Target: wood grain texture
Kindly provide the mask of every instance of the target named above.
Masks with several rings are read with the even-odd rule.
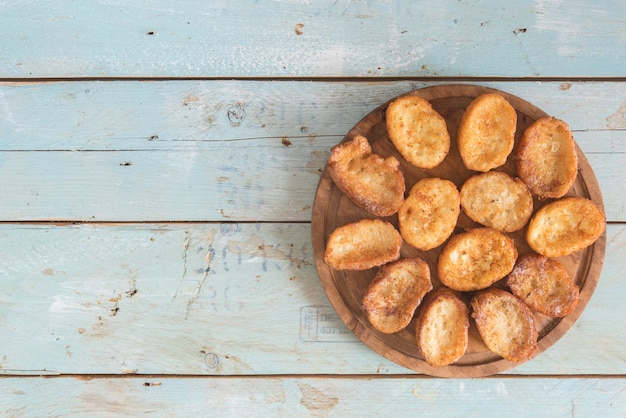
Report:
[[[626,82],[488,82],[469,79],[465,81],[428,82],[407,81],[341,82],[214,80],[120,81],[6,82],[0,82],[0,129],[3,133],[0,150],[189,150],[203,142],[279,138],[314,138],[326,136],[343,136],[362,118],[383,103],[408,91],[436,85],[456,84],[462,82],[498,89],[520,97],[534,104],[547,113],[568,122],[575,135],[586,132],[608,131],[618,133],[626,128]],[[614,141],[610,144],[595,140],[584,152],[625,152],[623,141]]]
[[[339,378],[292,377],[226,378],[180,378],[147,376],[121,379],[107,378],[48,378],[0,379],[0,410],[7,416],[17,417],[64,416],[107,416],[111,415],[141,416],[150,414],[171,417],[215,415],[224,416],[377,416],[390,414],[400,416],[414,415],[417,410],[420,416],[448,416],[483,417],[486,410],[491,414],[501,416],[513,410],[524,416],[582,416],[623,417],[626,412],[626,401],[623,395],[626,379],[574,378],[570,379],[546,378],[508,378],[481,380],[460,379],[444,380],[440,379],[386,378],[367,379],[355,377]]]
[[[0,0],[0,415],[12,417],[85,416],[208,416],[332,416],[405,415],[465,416],[506,415],[512,410],[530,416],[625,416],[626,367],[623,300],[626,293],[626,211],[623,155],[626,151],[626,30],[626,3],[617,0],[525,1],[515,2],[448,0],[428,2],[326,0],[141,2],[106,0],[96,2]],[[525,99],[568,122],[599,180],[608,218],[606,262],[593,297],[572,329],[551,348],[509,375],[492,378],[444,380],[421,376],[386,360],[361,343],[341,321],[325,295],[313,264],[310,224],[313,194],[330,149],[363,117],[390,98],[450,77],[500,89]]]
[[[392,374],[413,373],[384,359],[363,344],[345,326],[327,300],[313,264],[309,225],[281,223],[259,224],[218,224],[24,225],[0,224],[0,282],[0,375],[81,374],[146,374],[227,375],[300,374]],[[613,223],[608,227],[606,263],[594,295],[579,319],[563,338],[535,359],[510,371],[516,374],[626,374],[623,296],[626,292],[623,278],[626,225]]]
[[[186,80],[154,82],[80,82],[0,83],[0,179],[3,191],[0,220],[161,221],[308,221],[314,191],[330,149],[366,114],[394,96],[432,83],[394,82],[367,83],[319,82],[201,81]],[[626,191],[622,178],[626,176],[622,156],[626,149],[624,144],[626,83],[502,83],[479,83],[516,94],[545,111],[570,123],[576,139],[588,158],[606,196],[605,206],[609,222],[626,220],[626,208],[620,198]]]
[[[310,221],[314,193],[330,149],[342,137],[324,137],[311,141],[306,138],[291,138],[287,147],[277,138],[248,140],[237,148],[226,142],[196,144],[192,150],[168,151],[146,151],[77,152],[73,151],[0,152],[0,179],[2,186],[0,220],[5,221],[229,221]],[[606,196],[605,207],[608,221],[615,222],[626,219],[626,208],[621,197],[626,191],[626,184],[621,181],[626,175],[622,153],[589,153],[588,159]],[[610,136],[595,133],[578,135],[579,140],[589,138],[590,143],[610,141]]]
[[[338,1],[288,1],[259,3],[251,0],[240,1],[233,7],[224,2],[193,1],[174,6],[163,0],[137,5],[115,0],[84,4],[65,0],[46,4],[36,2],[6,1],[0,4],[0,77],[239,77],[262,76],[282,77],[357,76],[491,76],[519,77],[588,76],[622,76],[626,60],[626,39],[622,17],[626,12],[624,3],[619,0],[551,2],[527,0],[504,5],[495,0],[475,2],[449,0],[429,3]]]

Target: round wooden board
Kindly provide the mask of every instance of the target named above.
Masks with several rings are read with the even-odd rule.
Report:
[[[432,367],[424,361],[418,350],[415,339],[415,318],[403,331],[393,334],[381,333],[371,326],[361,306],[362,296],[378,269],[362,271],[335,271],[324,262],[325,244],[331,232],[337,227],[366,218],[375,218],[356,205],[335,186],[326,167],[321,177],[315,197],[312,214],[312,241],[317,270],[326,293],[335,310],[348,327],[367,345],[381,355],[398,364],[424,374],[445,377],[479,377],[502,372],[521,364],[505,360],[487,349],[471,321],[469,346],[464,356],[451,366]],[[347,134],[341,142],[348,141],[358,134],[368,137],[374,153],[384,156],[394,155],[398,160],[405,177],[407,191],[420,179],[430,177],[446,178],[454,182],[459,189],[467,178],[477,173],[465,169],[456,146],[456,134],[460,120],[467,105],[476,97],[484,93],[497,92],[507,99],[517,112],[516,145],[527,126],[537,119],[548,115],[534,105],[508,93],[476,85],[442,85],[416,90],[406,94],[425,98],[445,118],[451,139],[450,153],[442,163],[434,169],[425,170],[414,167],[403,159],[389,140],[385,123],[385,112],[390,101],[381,105],[358,123]],[[563,318],[551,318],[535,313],[539,337],[535,356],[546,350],[564,335],[581,314],[594,292],[603,263],[606,238],[606,231],[591,247],[560,259],[580,288],[580,301],[574,312]],[[604,210],[601,192],[593,171],[578,145],[579,174],[567,196],[583,196],[592,200]],[[422,252],[404,242],[401,252],[402,257],[420,257],[429,263],[434,289],[441,287],[437,274],[437,260],[443,245],[432,250]],[[525,229],[507,235],[513,238],[520,255],[533,252],[525,242]],[[455,233],[478,225],[461,212]],[[510,158],[499,170],[516,177],[515,167]],[[534,200],[534,211],[552,200]],[[398,227],[397,214],[384,219]],[[505,288],[504,278],[493,286]],[[469,302],[472,293],[465,293]]]

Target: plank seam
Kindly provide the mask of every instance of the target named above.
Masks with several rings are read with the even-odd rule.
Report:
[[[578,77],[572,76],[554,77],[535,77],[529,76],[525,77],[461,76],[406,76],[402,77],[390,76],[371,77],[367,76],[317,76],[312,77],[302,76],[235,76],[231,77],[223,76],[186,76],[170,77],[160,76],[122,77],[117,77],[66,77],[0,78],[0,83],[15,83],[24,84],[33,83],[111,81],[233,81],[261,81],[284,82],[300,81],[305,82],[343,83],[348,82],[392,82],[405,81],[428,82],[548,82],[626,82],[626,76],[600,77],[582,76]]]
[[[57,220],[23,220],[17,221],[1,220],[0,225],[29,226],[51,226],[68,227],[84,225],[96,226],[100,225],[104,227],[110,226],[143,225],[158,225],[162,224],[171,225],[191,225],[195,224],[200,225],[225,224],[248,224],[252,225],[257,224],[311,224],[310,220],[241,220],[165,220],[143,221],[135,221],[131,220],[125,221],[108,221],[104,220],[100,221],[64,220],[61,219]]]
[[[421,374],[295,374],[270,374],[248,375],[235,375],[169,374],[89,374],[67,373],[56,373],[42,371],[42,373],[24,374],[0,374],[0,379],[21,379],[37,377],[48,379],[66,379],[71,378],[81,380],[112,379],[131,379],[135,380],[162,379],[238,379],[331,379],[337,380],[362,379],[372,380],[387,379],[450,379]],[[509,374],[499,374],[479,378],[482,379],[580,379],[626,379],[626,374]]]

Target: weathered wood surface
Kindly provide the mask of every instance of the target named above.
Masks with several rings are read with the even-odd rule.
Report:
[[[443,379],[421,378],[374,378],[368,379],[356,377],[332,378],[301,377],[205,378],[175,378],[159,376],[125,378],[0,379],[0,405],[4,406],[4,417],[90,416],[301,416],[324,417],[367,416],[447,416],[484,417],[486,412],[491,416],[506,416],[513,411],[517,416],[540,417],[568,416],[622,418],[626,409],[626,403],[623,393],[626,387],[626,379],[576,378],[569,379],[551,378]],[[61,390],[66,396],[59,397]]]
[[[419,82],[296,82],[172,80],[155,82],[89,81],[19,83],[7,82],[0,84],[0,172],[2,176],[0,260],[0,374],[8,397],[6,411],[16,416],[30,415],[33,405],[45,405],[42,415],[85,413],[122,390],[131,391],[136,408],[117,401],[110,410],[132,414],[153,409],[143,408],[154,392],[135,392],[145,380],[127,380],[123,375],[158,374],[171,391],[159,408],[169,412],[182,401],[170,400],[177,391],[194,392],[197,383],[219,390],[187,399],[187,405],[210,407],[210,396],[221,396],[229,412],[264,411],[253,398],[268,384],[268,400],[290,390],[313,387],[309,394],[322,401],[325,389],[338,394],[337,414],[366,410],[367,402],[334,389],[337,379],[313,379],[320,387],[297,375],[401,375],[412,372],[386,360],[359,342],[338,318],[326,298],[314,267],[310,244],[310,212],[315,188],[329,151],[356,122],[381,103],[408,90],[434,84]],[[587,375],[625,376],[623,319],[624,272],[624,146],[626,88],[622,82],[480,82],[520,96],[568,122],[600,181],[609,220],[606,263],[594,296],[576,325],[551,349],[499,379],[475,383],[477,393],[493,393],[488,383],[513,385],[522,398],[535,397],[539,386],[568,400],[553,407],[560,413],[568,413],[582,391],[582,403],[611,414],[623,410],[624,386],[620,379],[576,378]],[[393,380],[388,393],[400,393],[398,411],[422,405],[448,414],[465,410],[463,405],[443,405],[438,397],[414,405],[412,380]],[[309,401],[297,393],[285,403],[270,404],[268,412],[297,413]],[[386,380],[348,377],[339,381],[347,388],[374,391]],[[450,395],[461,386],[436,380],[419,380],[423,391],[450,384]],[[74,401],[55,404],[50,400],[55,392],[75,393]],[[67,374],[80,376],[109,375],[87,381],[62,378]],[[526,380],[523,375],[565,376],[569,378]],[[210,380],[214,376],[242,376],[242,381]],[[505,391],[500,399],[503,408],[516,397]],[[294,378],[264,379],[253,376],[288,374]],[[474,399],[477,412],[493,408]],[[600,385],[606,397],[590,396]],[[183,404],[179,415],[196,410]],[[247,399],[223,394],[237,390]],[[188,375],[206,376],[207,380],[178,377]],[[49,375],[47,380],[18,377]],[[89,394],[103,391],[102,399]]]
[[[624,204],[626,169],[626,3],[617,0],[525,1],[504,4],[495,0],[422,2],[316,1],[165,2],[41,2],[10,0],[0,2],[0,410],[2,416],[110,416],[277,415],[289,416],[408,415],[467,416],[503,415],[513,410],[528,416],[626,416],[626,367],[623,300],[626,296],[626,208]],[[609,222],[605,265],[595,294],[572,329],[548,351],[504,376],[482,379],[444,380],[420,377],[370,351],[341,323],[325,296],[313,264],[309,223],[314,192],[330,147],[370,111],[397,94],[442,82],[478,83],[517,95],[570,124],[600,183]]]
[[[0,162],[4,180],[0,220],[161,221],[310,221],[313,194],[330,149],[358,121],[382,103],[402,93],[435,83],[399,82],[362,83],[354,82],[286,82],[236,81],[84,82],[0,83]],[[487,86],[500,89],[522,97],[545,111],[570,123],[576,139],[592,164],[604,193],[608,221],[623,221],[626,217],[624,204],[626,169],[624,164],[626,117],[626,83],[482,82]]]
[[[308,224],[147,224],[54,226],[50,225],[0,225],[2,292],[0,298],[0,375],[165,373],[186,375],[342,374],[390,374],[413,373],[384,359],[361,343],[338,318],[324,294],[314,265]],[[554,346],[531,361],[506,373],[517,374],[626,374],[623,296],[626,292],[625,272],[626,224],[608,225],[606,264],[594,295],[574,327]]]
[[[242,77],[269,76],[273,77],[316,76],[340,77],[357,76],[443,76],[582,77],[623,76],[626,65],[626,35],[623,17],[626,13],[626,5],[622,0],[520,1],[504,4],[497,0],[479,2],[452,0],[428,2],[324,0],[320,1],[292,0],[276,2],[239,1],[235,3],[197,0],[176,4],[163,0],[137,4],[122,1],[74,2],[64,0],[52,2],[4,1],[0,3],[0,77]]]
[[[626,86],[621,81],[571,82],[549,81],[492,81],[467,79],[451,81],[353,81],[279,81],[239,80],[83,81],[0,81],[0,127],[3,133],[2,150],[23,151],[46,150],[106,151],[117,150],[187,150],[203,142],[274,138],[316,138],[322,136],[342,136],[371,111],[391,98],[412,90],[440,84],[476,84],[502,90],[531,102],[549,114],[567,121],[574,133],[626,130]],[[624,143],[615,140],[608,151],[624,152]]]

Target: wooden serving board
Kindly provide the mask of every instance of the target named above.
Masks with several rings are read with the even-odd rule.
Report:
[[[469,346],[464,356],[451,366],[432,367],[424,361],[418,350],[415,339],[415,318],[403,331],[393,334],[381,333],[371,326],[361,305],[363,295],[369,283],[377,272],[376,268],[364,271],[335,271],[324,262],[325,244],[331,232],[337,227],[372,216],[357,206],[335,186],[326,167],[321,177],[314,200],[311,225],[314,256],[321,282],[332,305],[346,325],[368,346],[391,361],[418,372],[440,377],[478,377],[502,372],[521,364],[505,360],[487,349],[471,320]],[[484,93],[497,92],[507,99],[517,112],[516,146],[526,127],[537,119],[548,115],[536,106],[508,93],[476,85],[442,85],[412,91],[406,94],[425,98],[445,118],[451,139],[450,153],[439,166],[428,170],[416,168],[403,159],[390,141],[386,130],[385,113],[390,101],[381,105],[354,126],[341,141],[346,142],[358,134],[368,137],[374,153],[385,157],[391,155],[397,157],[405,177],[407,192],[420,178],[437,177],[449,179],[460,189],[465,180],[476,173],[465,168],[457,149],[456,138],[459,123],[466,107],[474,98]],[[539,337],[534,357],[546,350],[564,335],[582,313],[593,293],[599,278],[605,253],[606,232],[594,244],[586,249],[559,259],[580,287],[580,301],[574,312],[563,318],[551,318],[535,313]],[[589,197],[604,210],[601,192],[593,171],[581,150],[577,145],[579,164],[577,179],[567,195]],[[436,268],[438,257],[443,245],[428,251],[419,251],[405,242],[401,251],[401,257],[420,257],[429,264],[434,289],[441,287]],[[520,255],[532,252],[525,240],[526,227],[519,231],[508,234],[514,241]],[[478,226],[461,211],[454,234]],[[515,166],[510,155],[506,164],[496,169],[516,177]],[[534,212],[553,199],[539,200],[534,198]],[[397,214],[384,219],[398,227]],[[492,286],[506,288],[503,279]],[[468,303],[473,293],[466,292]]]

